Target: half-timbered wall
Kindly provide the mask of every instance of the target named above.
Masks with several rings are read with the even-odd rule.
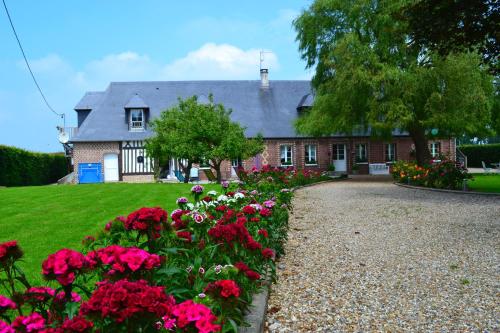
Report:
[[[147,154],[143,141],[125,141],[121,143],[121,169],[123,175],[129,175],[152,174],[153,172],[153,160]]]

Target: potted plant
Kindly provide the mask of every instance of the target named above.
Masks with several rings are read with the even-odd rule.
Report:
[[[330,164],[327,169],[329,175],[332,176],[334,175],[335,170],[335,166],[332,164]]]
[[[353,175],[357,175],[359,171],[359,166],[356,162],[352,167],[352,173]]]

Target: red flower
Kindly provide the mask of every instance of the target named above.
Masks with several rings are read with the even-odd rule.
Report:
[[[148,232],[148,230],[152,231],[157,236],[161,230],[166,227],[166,223],[168,218],[168,213],[164,210],[159,207],[151,208],[147,208],[145,207],[140,209],[129,214],[125,222],[125,228],[128,230],[136,230],[144,234]]]
[[[236,297],[236,298],[240,296],[241,291],[239,287],[235,281],[231,280],[219,280],[213,283],[209,283],[205,289],[205,292],[209,293],[213,295],[222,297],[227,299],[232,296]]]
[[[164,287],[155,286],[151,286],[144,280],[132,282],[125,279],[114,282],[105,281],[98,284],[98,288],[94,291],[88,301],[83,303],[80,309],[80,314],[93,318],[100,319],[105,317],[120,323],[126,320],[142,320],[143,318],[154,320],[170,314],[175,304],[174,298],[165,293]]]
[[[16,332],[31,332],[35,333],[42,332],[45,328],[46,321],[40,314],[35,312],[27,316],[18,316],[12,324],[12,328],[14,328]]]
[[[175,306],[175,307],[172,313],[177,319],[177,326],[182,329],[189,325],[190,323],[194,323],[199,333],[209,333],[221,331],[221,326],[214,323],[217,319],[217,318],[206,305],[194,303],[192,300],[188,300]],[[165,316],[164,320],[166,324],[171,322],[171,318]],[[167,329],[171,328],[169,324]]]
[[[84,317],[80,316],[76,316],[72,318],[74,319],[66,319],[63,323],[61,328],[62,328],[64,333],[85,333],[90,332],[93,327],[93,323],[85,319]]]
[[[0,321],[0,333],[15,333],[14,329],[8,324],[5,322],[1,320]]]
[[[250,215],[254,215],[256,213],[256,209],[254,207],[250,206],[244,206],[242,210],[245,214]]]
[[[188,242],[192,242],[192,236],[190,232],[188,231],[178,231],[177,234],[178,237],[184,239]]]
[[[275,254],[274,250],[273,250],[269,248],[266,248],[261,251],[262,256],[267,259],[273,259],[275,258]]]
[[[262,208],[259,212],[259,214],[263,217],[268,217],[272,215],[272,210],[268,209],[270,208]]]
[[[16,309],[17,307],[17,305],[10,299],[4,296],[0,295],[0,315],[6,311],[10,309]]]
[[[246,276],[251,280],[257,280],[261,278],[260,274],[252,270],[247,270],[245,273]]]
[[[266,238],[268,238],[268,231],[265,229],[260,229],[258,232],[258,234],[264,236]]]
[[[122,247],[118,245],[112,245],[89,253],[86,258],[87,261],[92,268],[101,267],[105,270],[107,275],[110,276],[117,274],[127,276],[138,271],[147,271],[160,266],[160,257],[155,254],[151,254],[144,250],[134,247]]]
[[[16,260],[22,257],[23,253],[19,246],[18,247],[17,241],[13,240],[15,241],[10,241],[0,244],[0,265],[6,264],[8,260]]]
[[[85,256],[79,252],[69,249],[62,249],[51,255],[42,263],[42,272],[45,277],[50,280],[54,279],[64,286],[71,284],[75,279],[75,273],[81,272],[86,266]]]

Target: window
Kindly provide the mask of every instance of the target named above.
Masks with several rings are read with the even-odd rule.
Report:
[[[292,158],[292,146],[290,145],[281,145],[280,148],[280,155],[281,165],[284,166],[289,166],[293,165]]]
[[[333,147],[333,160],[345,160],[346,145],[344,144],[334,144]]]
[[[133,131],[140,131],[144,130],[144,113],[142,109],[131,109],[130,112],[130,130]]]
[[[316,145],[305,145],[305,164],[308,165],[317,165],[317,149]]]
[[[360,163],[367,162],[367,145],[365,144],[356,144],[355,147],[355,159],[356,163]]]
[[[430,152],[432,157],[435,158],[439,157],[440,153],[440,142],[432,142],[430,145]]]
[[[396,160],[396,145],[395,143],[385,144],[385,161],[388,162],[392,162]]]

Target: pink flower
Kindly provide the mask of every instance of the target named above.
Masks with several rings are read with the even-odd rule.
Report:
[[[0,333],[15,333],[14,329],[9,325],[5,322],[1,320],[0,321]]]
[[[7,310],[8,309],[16,309],[17,307],[15,303],[10,299],[4,296],[0,295],[0,313]]]
[[[12,324],[12,326],[16,331],[32,333],[30,332],[38,332],[44,329],[46,321],[40,314],[35,312],[27,316],[20,316],[16,318]]]

